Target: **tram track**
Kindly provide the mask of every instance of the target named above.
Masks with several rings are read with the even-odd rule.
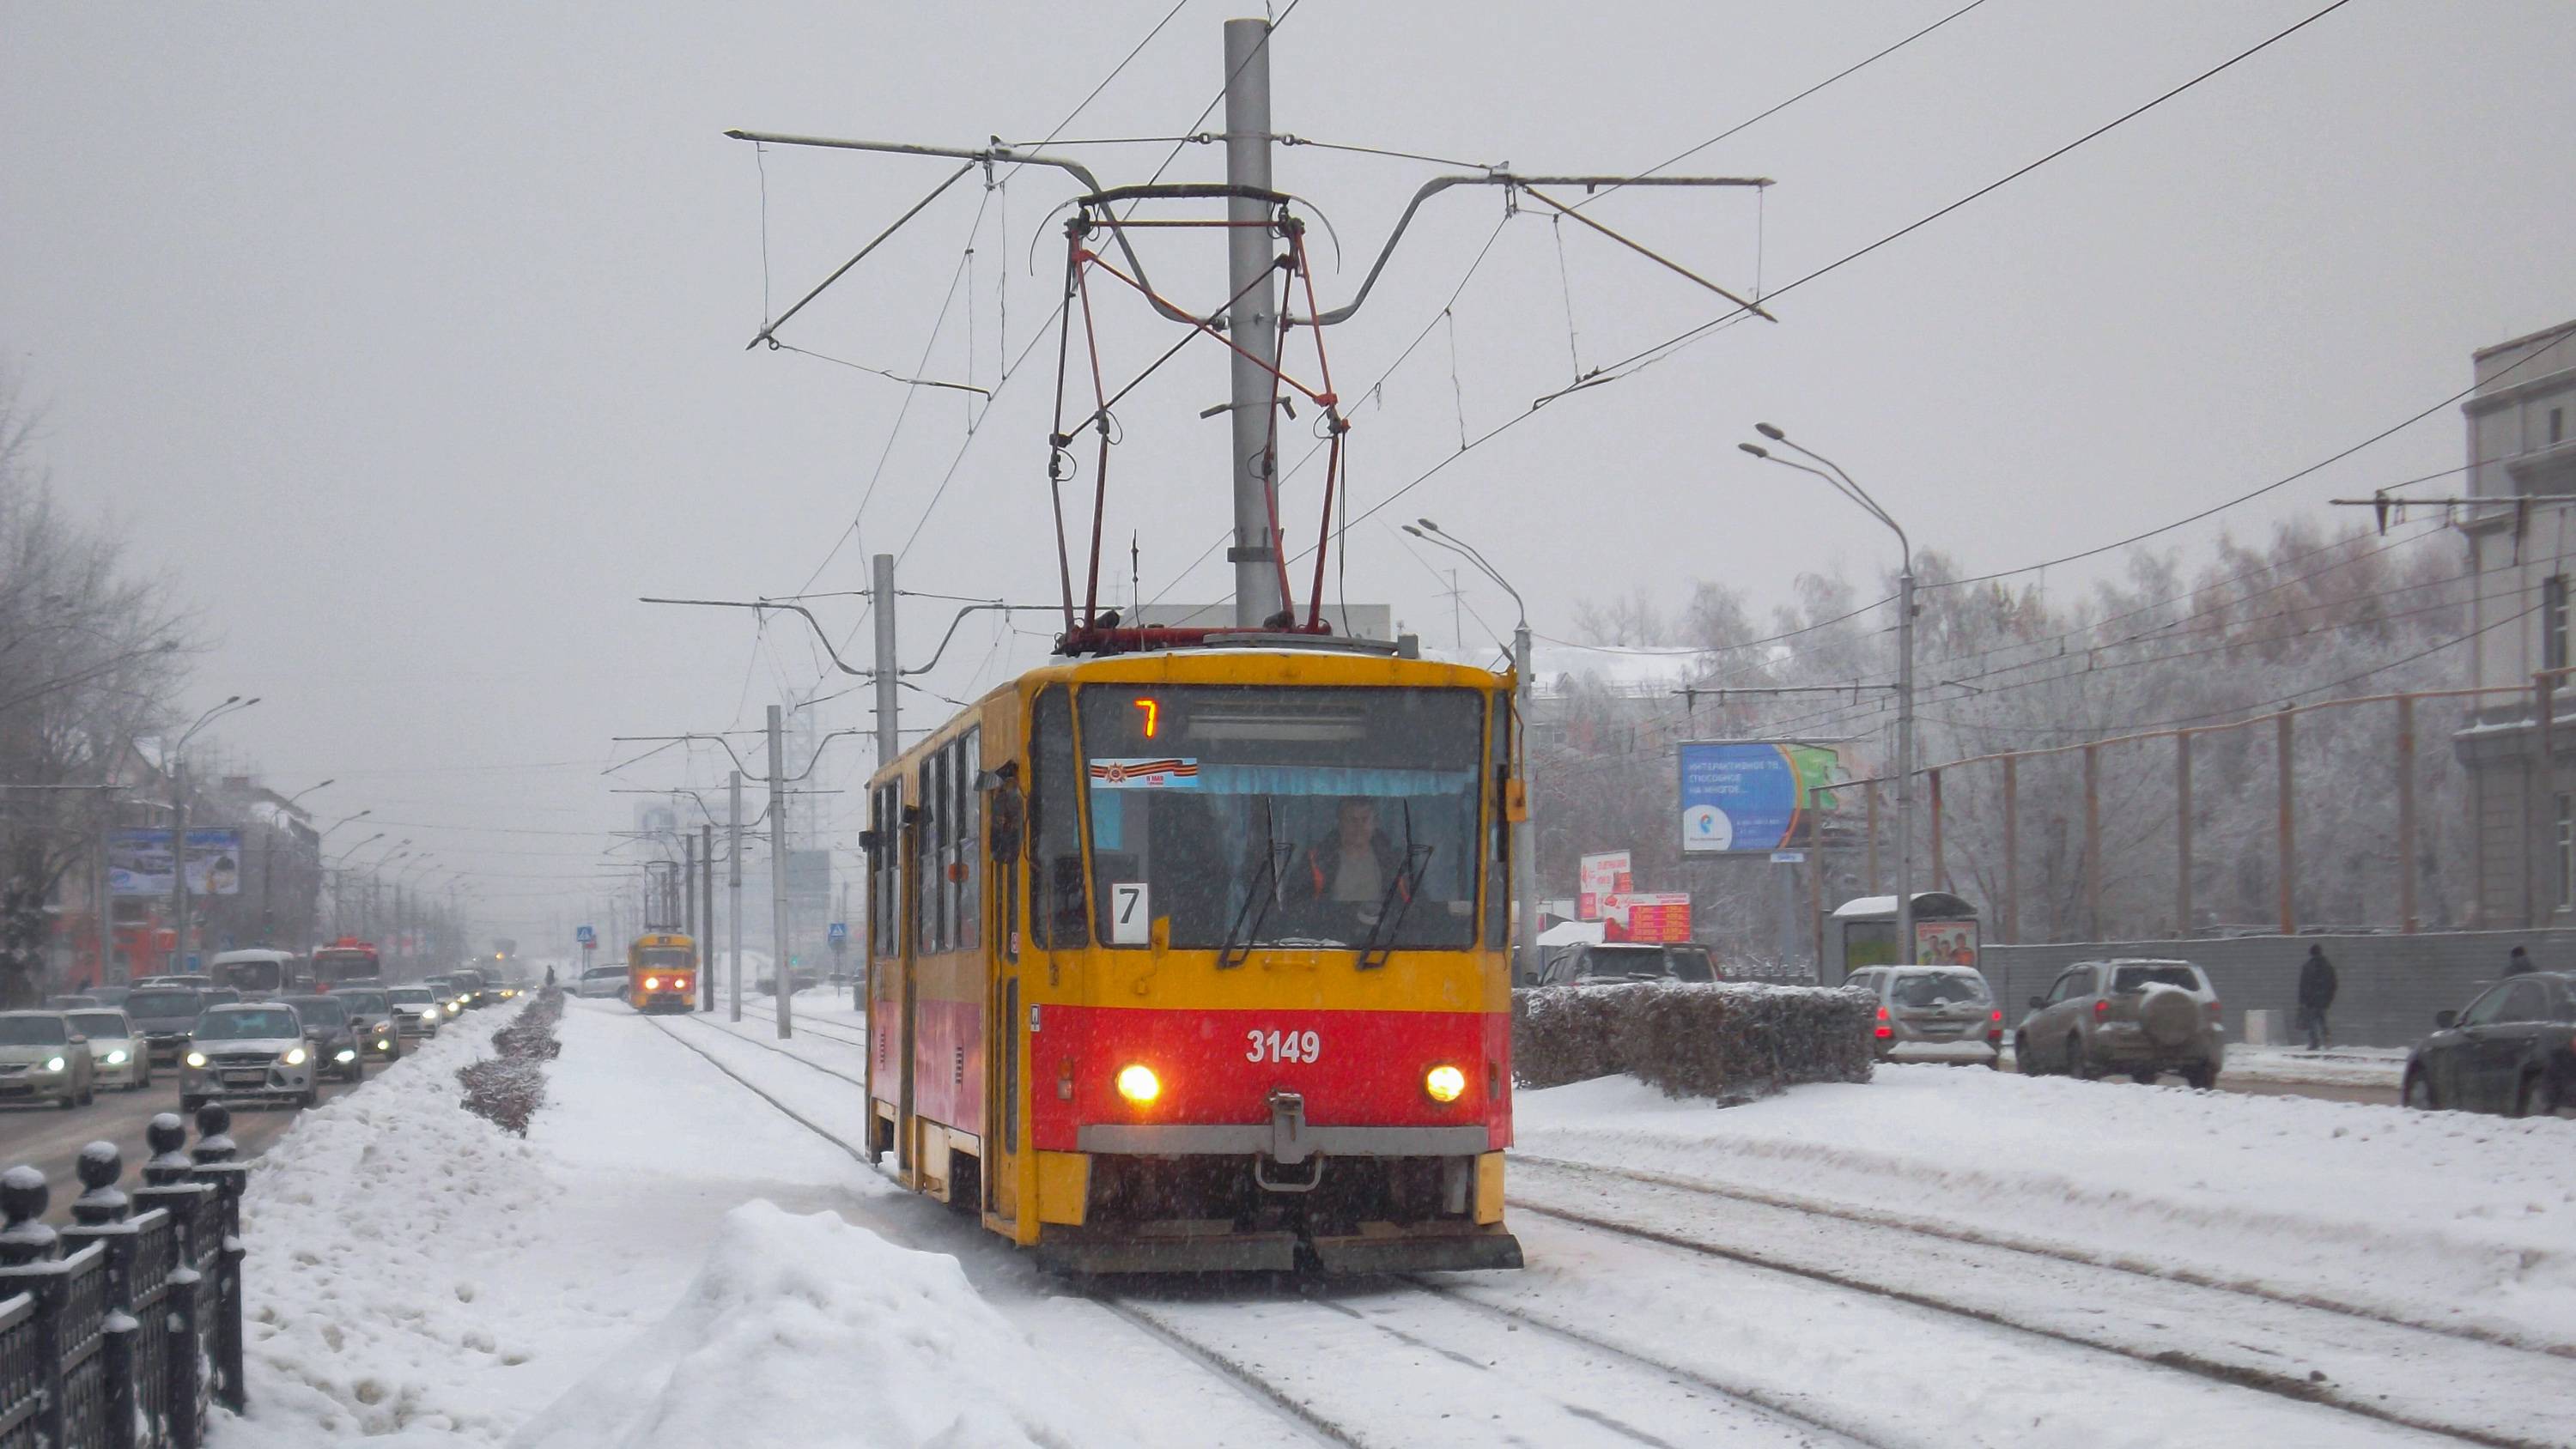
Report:
[[[1230,1351],[1216,1343],[1208,1325],[1177,1322],[1164,1305],[1092,1284],[1080,1296],[1216,1376],[1314,1442],[1360,1449],[1416,1442],[1410,1434],[1382,1440],[1360,1433],[1297,1391],[1284,1374],[1264,1373],[1245,1351]],[[1780,1425],[1799,1443],[1881,1449],[1875,1442],[1814,1417],[1774,1397],[1742,1390],[1558,1324],[1504,1307],[1476,1302],[1428,1280],[1394,1278],[1407,1289],[1408,1312],[1433,1303],[1473,1316],[1536,1330],[1633,1372],[1640,1379],[1659,1384],[1678,1381],[1733,1406],[1736,1412]],[[1302,1294],[1284,1304],[1270,1299],[1224,1300],[1217,1307],[1278,1310],[1308,1306],[1359,1321],[1374,1331],[1482,1374],[1514,1367],[1504,1362],[1481,1362],[1442,1345],[1456,1331],[1416,1332],[1331,1298],[1313,1299]],[[874,1169],[863,1151],[758,1084],[670,1023],[654,1020],[655,1027],[796,1124]],[[1666,1437],[1622,1419],[1618,1405],[1596,1406],[1546,1392],[1543,1400],[1591,1433],[1655,1449],[1669,1449],[1690,1439]],[[721,1036],[792,1058],[846,1083],[857,1081],[775,1045],[706,1021],[703,1025]],[[1257,1337],[1253,1349],[1269,1346]]]
[[[2073,1309],[2017,1308],[2009,1287],[1997,1286],[1981,1302],[1902,1283],[1908,1254],[1846,1243],[1827,1253],[1779,1249],[1777,1232],[1751,1231],[1746,1221],[1690,1217],[1687,1228],[1658,1227],[1540,1201],[1516,1188],[1512,1209],[1590,1231],[1831,1286],[2003,1330],[2458,1441],[2511,1449],[2545,1449],[2564,1440],[2550,1419],[2500,1420],[2496,1405],[2532,1401],[2530,1377],[2535,1372],[2567,1380],[2567,1393],[2576,1394],[2576,1378],[2555,1355],[2461,1335],[2433,1335],[2449,1344],[2426,1344],[2418,1327],[2362,1314],[2368,1329],[2335,1311],[2254,1294],[2263,1306],[2176,1302],[2172,1290],[2197,1296],[2223,1291],[2057,1255],[2034,1254],[2086,1274],[2126,1273],[2166,1288],[2166,1301],[2125,1300],[2096,1282],[2060,1275],[2048,1283],[2046,1302],[2078,1304]],[[1922,1278],[2007,1285],[2015,1281],[2007,1268],[1954,1256]],[[1762,1210],[1792,1215],[1806,1210],[1747,1199]],[[1978,1252],[2013,1253],[2016,1249],[1976,1244]],[[2165,1319],[2185,1321],[2193,1328],[2177,1333]],[[1606,1169],[1608,1177],[1653,1177]],[[1771,1252],[1746,1243],[1771,1238]],[[1905,1231],[1869,1222],[1872,1231]],[[2333,1374],[2308,1365],[2332,1363]]]
[[[2145,1264],[2109,1255],[1809,1196],[1729,1185],[1630,1168],[1514,1151],[1511,1166],[1593,1178],[1613,1178],[1654,1188],[1842,1221],[1857,1225],[2125,1275],[2155,1283],[2178,1284],[2303,1311],[2337,1315],[2380,1326],[2433,1335],[2493,1348],[2576,1361],[2576,1344],[2539,1341],[2478,1326],[2438,1323],[2315,1294],[2286,1292],[2198,1270],[2181,1263]]]
[[[787,1058],[822,1074],[864,1089],[866,1085],[864,1079],[824,1066],[803,1055],[744,1033],[732,1031],[729,1027],[693,1015],[687,1019],[701,1024],[720,1035]]]

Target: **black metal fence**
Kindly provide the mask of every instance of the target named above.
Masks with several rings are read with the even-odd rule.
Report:
[[[129,1193],[118,1187],[124,1165],[113,1145],[92,1143],[76,1168],[85,1191],[71,1206],[75,1224],[59,1231],[40,1222],[50,1202],[42,1172],[19,1165],[0,1176],[0,1449],[195,1449],[205,1441],[211,1405],[242,1409],[244,1344],[239,1204],[247,1168],[235,1161],[228,1109],[210,1103],[198,1111],[199,1143],[188,1150],[186,1124],[175,1113],[155,1116],[146,1133],[155,1155],[143,1167],[144,1185]]]

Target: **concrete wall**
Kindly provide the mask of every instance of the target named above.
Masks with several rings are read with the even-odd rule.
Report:
[[[2339,994],[2329,1017],[2336,1044],[2404,1047],[2429,1034],[2436,1011],[2458,1008],[2502,975],[2512,946],[2525,945],[2541,970],[2576,970],[2576,930],[2550,930],[2354,936],[2265,936],[2219,939],[1985,947],[1981,964],[2011,1023],[2018,1023],[2029,997],[2046,993],[2058,970],[2073,962],[2127,956],[2180,958],[2202,966],[2220,994],[2230,1043],[2243,1041],[2243,1012],[2267,1008],[2281,1011],[2285,1031],[2296,1020],[2296,978],[2310,944],[2321,945],[2339,973]]]

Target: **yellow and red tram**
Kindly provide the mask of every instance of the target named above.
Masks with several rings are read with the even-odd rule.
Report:
[[[1520,1266],[1520,1248],[1503,1223],[1503,1154],[1510,1140],[1507,820],[1517,807],[1509,677],[1339,641],[1256,636],[1053,663],[991,692],[873,777],[868,805],[870,1150],[894,1156],[901,1181],[959,1207],[1061,1269],[1089,1272],[1292,1268],[1363,1271]]]
[[[694,1010],[699,963],[695,943],[688,935],[670,932],[648,932],[633,939],[628,950],[626,1000],[639,1012],[673,1011],[684,1012]]]

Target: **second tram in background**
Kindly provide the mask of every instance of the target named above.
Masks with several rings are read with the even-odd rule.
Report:
[[[694,1010],[698,963],[694,939],[681,933],[650,932],[636,937],[629,947],[626,1000],[640,1012],[685,1012]]]

